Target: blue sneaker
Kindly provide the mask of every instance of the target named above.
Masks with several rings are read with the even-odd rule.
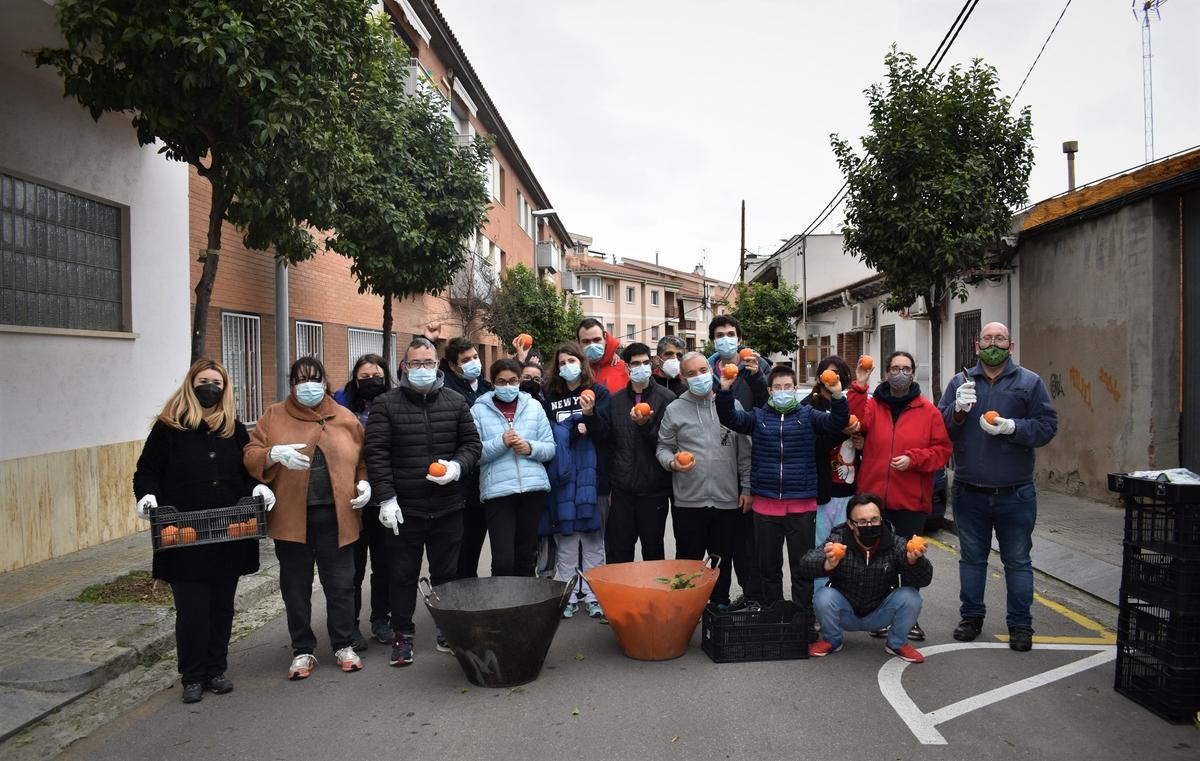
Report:
[[[565,619],[569,619],[573,617],[576,613],[577,607],[576,603],[571,602],[566,604],[563,611],[562,616]]]

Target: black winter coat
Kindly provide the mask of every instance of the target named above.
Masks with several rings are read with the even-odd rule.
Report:
[[[639,426],[628,416],[636,402],[632,384],[612,396],[611,403],[610,463],[608,470],[613,488],[641,496],[670,497],[672,488],[672,474],[659,465],[656,455],[659,427],[667,406],[677,398],[666,386],[651,382],[642,394],[642,401],[649,404],[653,412],[651,421]]]
[[[443,376],[441,372],[429,393],[420,393],[410,385],[406,375],[399,387],[375,398],[365,431],[365,458],[374,499],[381,504],[395,496],[404,515],[425,518],[437,518],[462,509],[472,480],[470,475],[477,465],[482,449],[481,442],[466,400],[459,394],[444,387]],[[429,466],[439,459],[454,460],[461,464],[462,474],[459,480],[440,486],[426,478]]]
[[[801,558],[800,572],[804,578],[813,579],[828,576],[830,585],[842,593],[851,604],[856,615],[862,618],[877,609],[891,592],[901,585],[918,588],[926,587],[932,582],[933,568],[927,557],[921,556],[913,566],[907,562],[906,539],[893,533],[890,526],[885,521],[878,545],[881,550],[875,553],[868,553],[858,544],[846,522],[831,529],[828,541],[846,545],[846,553],[835,569],[827,575],[824,569],[825,555],[824,545],[809,551]]]
[[[243,449],[250,439],[242,422],[237,422],[233,437],[224,438],[210,432],[206,423],[202,422],[197,430],[177,430],[160,421],[155,421],[138,460],[133,480],[133,490],[136,500],[153,493],[159,506],[171,506],[183,511],[233,506],[242,498],[250,496],[257,482],[248,475],[243,463]],[[180,547],[155,553],[153,559],[153,577],[167,581],[199,581],[251,574],[259,569],[259,543],[255,538],[189,547]]]
[[[830,501],[832,497],[845,497],[855,495],[855,490],[852,484],[838,484],[836,490],[840,493],[834,493],[835,489],[832,480],[832,450],[848,438],[843,432],[830,433],[818,433],[815,445],[815,456],[818,485],[817,504],[822,505]],[[825,411],[831,410],[831,402],[815,391],[804,398],[801,404]]]

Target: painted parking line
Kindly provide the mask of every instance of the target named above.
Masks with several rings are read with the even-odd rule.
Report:
[[[1045,644],[1039,646],[1038,650],[1058,650],[1092,652],[1088,657],[959,701],[927,713],[922,711],[909,696],[902,684],[902,676],[909,663],[900,659],[891,660],[882,666],[877,677],[881,692],[918,741],[926,745],[946,745],[948,740],[936,729],[938,725],[1006,699],[1113,661],[1116,656],[1116,649],[1110,645],[1092,644]],[[921,648],[925,658],[948,652],[973,649],[1008,649],[1005,643],[950,643]]]

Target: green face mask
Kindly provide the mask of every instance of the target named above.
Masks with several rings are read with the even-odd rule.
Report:
[[[798,401],[793,394],[790,400],[785,403],[781,404],[772,399],[768,403],[769,406],[781,414],[787,414],[796,409],[798,405]]]
[[[994,367],[1004,364],[1008,360],[1010,353],[1009,348],[1002,348],[994,345],[983,348],[979,350],[979,356],[982,362],[986,365]]]

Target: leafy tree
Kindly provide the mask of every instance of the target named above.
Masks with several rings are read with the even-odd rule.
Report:
[[[742,325],[745,344],[767,356],[777,353],[787,353],[796,350],[797,342],[794,320],[802,307],[794,286],[757,283],[752,284],[736,283],[737,295],[736,304],[731,313]]]
[[[461,145],[453,124],[445,115],[445,101],[430,88],[422,87],[407,95],[401,86],[407,77],[408,50],[392,36],[386,13],[370,17],[369,50],[350,91],[354,108],[336,116],[347,120],[340,132],[358,141],[352,168],[337,189],[332,231],[326,241],[329,248],[350,258],[360,292],[369,291],[383,297],[383,335],[391,335],[393,298],[442,293],[468,261],[469,243],[486,220],[488,200],[482,171],[490,155],[490,144],[480,137]],[[385,359],[391,362],[390,343],[385,341]]]
[[[554,284],[538,277],[536,273],[523,264],[518,264],[501,273],[501,283],[491,308],[484,319],[484,326],[501,339],[503,345],[509,345],[518,333],[526,333],[533,337],[536,346],[546,353],[552,351],[557,344],[575,341],[577,324],[584,318],[578,298],[560,293]]]
[[[883,275],[890,294],[886,307],[898,311],[923,296],[929,305],[933,351],[932,374],[935,394],[940,387],[940,342],[943,305],[948,296],[966,300],[965,275],[987,264],[988,249],[1010,230],[1012,213],[1026,202],[1028,179],[1032,167],[1031,120],[1028,106],[1013,116],[1010,99],[1001,95],[996,70],[977,59],[967,68],[955,66],[943,75],[921,68],[913,56],[893,49],[885,58],[887,82],[870,86],[866,92],[870,115],[870,132],[862,138],[863,155],[858,155],[847,141],[831,135],[833,149],[848,183],[844,245]]]
[[[212,197],[208,215],[207,248],[199,253],[205,269],[196,287],[192,345],[193,359],[204,353],[208,309],[219,262],[222,222],[228,221],[242,228],[247,246],[255,250],[275,246],[276,255],[291,263],[311,256],[317,246],[308,228],[327,229],[333,209],[333,188],[353,164],[352,143],[337,132],[330,117],[349,109],[356,63],[363,61],[368,0],[58,0],[57,19],[66,43],[64,48],[46,48],[35,53],[36,64],[54,66],[64,80],[65,95],[79,101],[97,121],[104,112],[129,113],[140,144],[159,143],[167,158],[188,163],[211,185]]]

